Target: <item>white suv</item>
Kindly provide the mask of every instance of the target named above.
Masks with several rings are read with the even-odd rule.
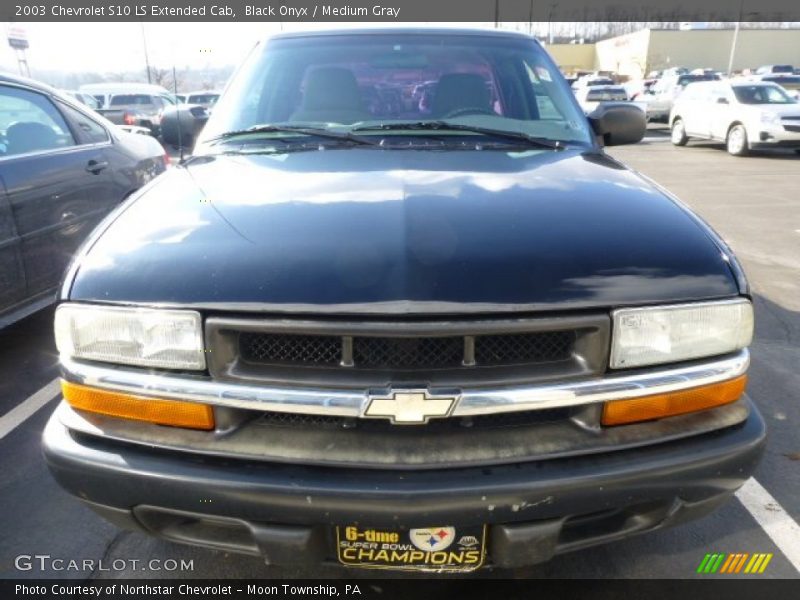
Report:
[[[729,153],[742,157],[754,148],[783,147],[793,148],[800,153],[800,104],[780,86],[770,82],[736,81],[693,82],[676,101],[670,113],[671,137],[673,145],[684,146],[690,138],[725,141]]]

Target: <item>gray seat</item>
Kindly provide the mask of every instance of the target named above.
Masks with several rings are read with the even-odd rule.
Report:
[[[314,69],[308,76],[303,97],[300,108],[292,115],[290,120],[297,121],[351,123],[371,118],[369,114],[364,107],[355,76],[349,69],[335,67]]]
[[[435,117],[443,117],[456,110],[469,108],[479,110],[492,111],[491,102],[491,95],[485,79],[481,75],[464,73],[449,73],[441,76],[433,96],[432,113]]]
[[[9,126],[6,132],[7,155],[14,155],[41,150],[52,149],[58,147],[58,137],[51,127],[38,122],[16,122]]]

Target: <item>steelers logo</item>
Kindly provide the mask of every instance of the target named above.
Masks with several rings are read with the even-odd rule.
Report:
[[[429,552],[446,550],[454,541],[456,532],[454,527],[429,527],[429,528],[410,529],[410,540],[418,549]]]

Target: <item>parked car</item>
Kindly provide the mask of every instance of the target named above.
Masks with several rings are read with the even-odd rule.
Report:
[[[165,169],[165,152],[155,140],[127,134],[70,97],[44,85],[27,79],[3,74],[0,78],[0,328],[54,302],[56,289],[67,264],[80,243],[108,212]]]
[[[153,136],[159,136],[161,129],[161,119],[165,109],[175,106],[167,97],[150,94],[118,94],[110,96],[106,108],[96,110],[114,124],[131,125],[147,128]]]
[[[183,95],[184,99],[181,103],[193,105],[199,105],[208,108],[212,107],[218,100],[221,94],[220,92],[212,91],[199,91],[197,92],[191,92]]]
[[[668,75],[661,78],[646,92],[645,97],[647,104],[647,112],[648,120],[667,122],[673,103],[688,84],[700,81],[712,81],[719,80],[719,76],[715,74],[692,74],[684,73],[677,75]]]
[[[177,102],[173,94],[163,87],[159,85],[130,82],[123,82],[119,83],[104,83],[84,84],[79,87],[79,91],[93,96],[98,102],[101,108],[108,108],[111,96],[125,94],[143,94],[157,96],[165,99],[167,103],[174,104]]]
[[[761,75],[758,80],[766,82],[770,82],[779,85],[785,89],[789,95],[798,100],[800,100],[800,76],[798,75],[777,74],[777,75]]]
[[[786,74],[790,75],[794,74],[794,66],[786,64],[780,65],[768,65],[759,67],[756,71],[756,75],[777,74]]]
[[[125,126],[145,127],[155,136],[160,134],[160,118],[164,110],[177,104],[176,96],[161,86],[157,85],[137,83],[99,83],[81,85],[79,91],[93,96],[99,103],[98,112],[115,124]]]
[[[581,88],[575,91],[576,98],[584,113],[588,115],[598,108],[602,104],[616,103],[620,102],[625,103],[629,103],[646,113],[646,103],[641,101],[631,101],[626,90],[623,86],[616,85],[614,86],[594,86]]]
[[[643,111],[624,103],[600,107],[586,118],[551,58],[535,39],[518,33],[444,29],[342,30],[275,35],[251,53],[220,99],[189,160],[165,174],[97,229],[66,275],[54,321],[65,397],[46,427],[43,444],[47,465],[62,486],[115,523],[175,541],[265,556],[270,564],[312,564],[333,559],[349,566],[462,572],[486,565],[509,568],[699,517],[726,501],[752,474],[764,449],[765,422],[744,391],[753,314],[748,284],[733,253],[711,228],[668,193],[605,154],[602,146],[638,142],[646,132]],[[410,88],[437,81],[429,115],[418,108],[394,117],[364,103],[362,89],[401,81]]]
[[[62,92],[67,95],[73,98],[86,106],[94,110],[98,109],[100,106],[99,102],[92,96],[89,94],[78,91],[72,90],[63,90]]]
[[[591,76],[581,77],[572,84],[572,89],[576,91],[584,87],[605,86],[615,85],[614,80],[609,77],[603,76],[596,76]]]
[[[729,153],[738,156],[747,155],[751,149],[780,147],[793,148],[800,153],[800,104],[780,86],[770,82],[724,81],[691,84],[674,105],[670,118],[672,144],[683,146],[692,138],[724,141]]]
[[[209,118],[209,110],[202,105],[185,104],[166,110],[161,117],[160,125],[161,137],[164,142],[177,147],[191,148]]]
[[[660,72],[659,78],[663,78],[676,77],[682,75],[689,74],[690,70],[686,67],[680,66],[676,66],[665,69]]]

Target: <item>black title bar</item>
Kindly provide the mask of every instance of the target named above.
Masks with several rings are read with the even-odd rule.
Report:
[[[648,22],[710,22],[729,21],[791,22],[800,21],[800,2],[796,0],[472,0],[342,0],[329,2],[308,0],[4,0],[0,5],[0,19],[7,21],[199,21],[370,22],[546,22],[625,21]]]
[[[341,600],[407,600],[411,598],[435,598],[465,600],[488,599],[519,600],[568,600],[588,598],[592,600],[617,600],[621,598],[645,598],[649,600],[683,599],[748,600],[759,597],[770,598],[797,598],[800,594],[800,580],[717,578],[682,580],[593,580],[589,579],[567,580],[553,579],[532,581],[516,580],[500,580],[450,577],[445,579],[382,579],[300,580],[217,580],[209,579],[187,580],[150,579],[132,580],[0,580],[0,597],[4,600],[56,600],[93,598],[99,600],[159,600],[176,599],[190,600],[311,599],[337,598]]]

